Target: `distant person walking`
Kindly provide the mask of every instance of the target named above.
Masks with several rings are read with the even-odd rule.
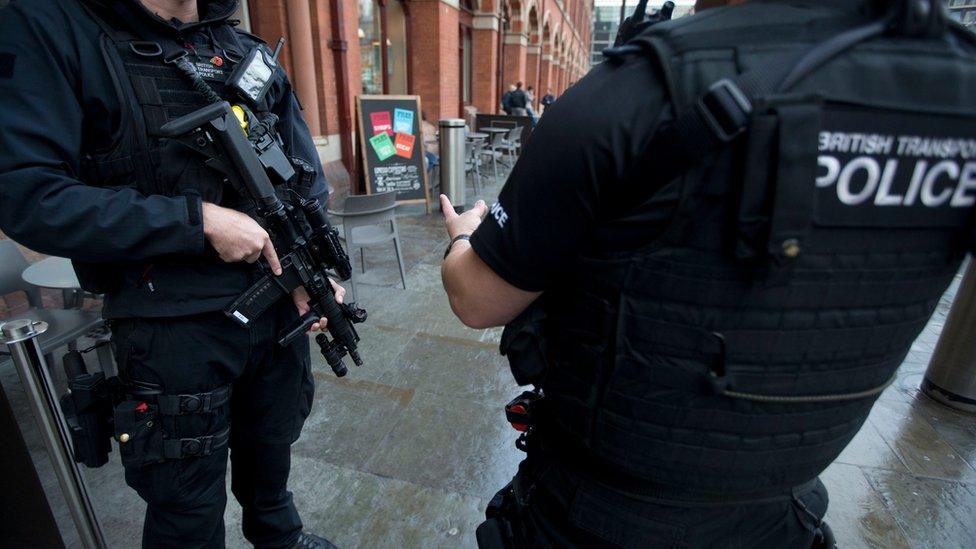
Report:
[[[504,92],[501,98],[501,103],[502,109],[506,114],[511,115],[512,113],[512,97],[516,89],[516,85],[510,85],[508,91]]]
[[[511,93],[509,101],[511,111],[509,114],[516,116],[528,116],[527,108],[529,103],[526,93],[522,88],[524,84],[520,81],[515,84],[515,88]]]
[[[543,97],[540,102],[543,108],[543,112],[551,106],[556,100],[556,98],[551,88],[547,88],[547,93]]]

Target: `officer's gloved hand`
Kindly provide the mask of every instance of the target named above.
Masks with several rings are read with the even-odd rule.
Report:
[[[254,219],[244,213],[205,202],[202,206],[203,231],[206,239],[217,252],[222,260],[229,263],[245,261],[252,264],[263,256],[274,273],[279,276],[283,271],[269,235]]]

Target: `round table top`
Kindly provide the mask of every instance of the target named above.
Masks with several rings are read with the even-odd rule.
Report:
[[[489,134],[485,133],[477,132],[470,132],[466,134],[466,137],[472,139],[485,139],[489,137]]]
[[[508,132],[512,129],[511,128],[505,129],[507,128],[489,127],[484,127],[486,128],[481,128],[481,131],[491,133]]]
[[[22,274],[22,278],[28,283],[38,287],[58,289],[80,289],[80,284],[69,259],[58,257],[49,257],[27,267]]]

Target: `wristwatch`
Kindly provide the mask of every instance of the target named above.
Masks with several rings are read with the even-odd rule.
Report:
[[[445,260],[450,252],[453,246],[457,241],[462,240],[469,241],[472,234],[460,234],[453,238],[446,248],[444,255]]]

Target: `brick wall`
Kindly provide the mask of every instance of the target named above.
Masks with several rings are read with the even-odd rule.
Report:
[[[521,42],[504,44],[504,86],[520,80],[535,87],[538,100],[549,86],[559,95],[567,84],[582,77],[580,67],[570,65],[570,59],[585,59],[589,50],[590,7],[587,0],[538,0],[523,3],[511,16],[509,42],[524,33],[529,37],[527,45]],[[420,95],[423,109],[431,120],[460,116],[459,45],[459,9],[440,0],[403,0],[409,17],[410,56],[408,63],[412,88],[409,93]],[[306,101],[305,108],[317,108],[320,121],[319,128],[311,128],[315,134],[334,135],[339,133],[338,101],[347,100],[354,118],[355,96],[362,93],[360,52],[358,36],[358,4],[350,0],[308,0],[311,16],[316,94],[315,102]],[[498,108],[498,17],[500,2],[483,0],[472,31],[472,104],[480,112],[496,112]],[[287,0],[249,0],[252,31],[273,44],[279,36],[289,37]],[[346,49],[344,53],[347,65],[348,91],[345,98],[340,97],[336,82],[336,68],[332,49],[331,10],[335,1],[342,1]],[[542,52],[555,52],[554,57],[561,67],[541,59],[541,54],[529,53],[529,46]],[[287,44],[281,61],[289,74],[294,68]],[[535,9],[535,17],[530,20],[529,9]],[[353,136],[341,136],[352,143]]]
[[[490,29],[474,29],[472,39],[472,102],[479,112],[488,113],[494,113],[498,110],[499,99],[497,95],[498,31]]]

